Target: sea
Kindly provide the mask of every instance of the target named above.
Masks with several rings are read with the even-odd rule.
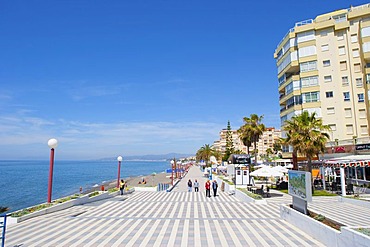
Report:
[[[49,160],[0,160],[0,206],[10,208],[10,212],[42,203],[47,202],[49,167]],[[106,182],[112,181],[117,179],[118,167],[118,162],[113,160],[79,161],[60,161],[56,160],[54,163],[52,193],[52,200],[78,193],[81,187],[86,190],[99,186]],[[166,169],[170,168],[170,163],[167,161],[127,161],[123,160],[121,164],[121,172],[120,177],[123,179],[136,176],[143,176],[155,173],[165,172]]]

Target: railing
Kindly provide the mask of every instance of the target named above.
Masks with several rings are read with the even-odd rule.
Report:
[[[7,215],[5,214],[1,215],[0,214],[0,218],[3,217],[3,221],[1,222],[0,223],[0,229],[3,231],[1,231],[2,233],[0,238],[1,242],[1,247],[4,247],[5,245],[5,237],[6,227],[6,223]]]
[[[293,28],[289,29],[289,30],[284,36],[282,40],[278,43],[277,47],[281,46],[280,45],[288,35],[292,32],[294,32],[294,28]]]
[[[306,20],[295,23],[295,27],[297,27],[313,23],[313,19],[309,19],[307,20]]]
[[[370,8],[370,4],[363,4],[365,5],[355,6],[357,7],[352,7],[347,10],[351,11],[358,10],[359,9]]]

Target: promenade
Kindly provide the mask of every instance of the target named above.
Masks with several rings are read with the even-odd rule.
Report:
[[[31,219],[8,227],[6,239],[6,246],[324,246],[300,230],[280,219],[279,214],[279,204],[288,198],[284,195],[273,199],[266,205],[259,205],[239,201],[235,197],[219,191],[216,197],[206,198],[204,190],[205,179],[198,167],[192,167],[186,176],[176,187],[172,192],[138,192],[125,196],[118,196],[112,199],[74,207],[65,210]],[[200,184],[200,192],[187,192],[187,179],[197,179]]]

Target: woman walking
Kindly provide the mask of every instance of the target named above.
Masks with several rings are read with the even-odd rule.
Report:
[[[205,184],[206,193],[206,197],[211,197],[210,194],[210,187],[211,185],[209,180],[207,180],[207,182]]]
[[[188,183],[188,192],[191,192],[192,190],[192,182],[189,178]]]
[[[125,187],[125,183],[123,179],[120,181],[120,195],[123,195],[123,192]]]

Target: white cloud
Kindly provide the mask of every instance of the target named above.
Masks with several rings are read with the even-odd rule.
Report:
[[[19,158],[19,154],[25,157],[41,157],[45,154],[47,147],[47,139],[56,137],[59,141],[58,152],[60,157],[66,159],[88,159],[114,156],[118,154],[126,155],[147,154],[159,154],[172,152],[191,153],[195,153],[198,148],[207,143],[212,144],[214,140],[218,139],[218,132],[223,126],[211,123],[195,122],[178,123],[172,122],[137,122],[125,123],[121,122],[113,123],[88,123],[76,121],[58,120],[54,122],[44,119],[32,117],[2,117],[0,120],[0,137],[2,141],[0,144],[0,156],[7,158]],[[1,151],[1,147],[6,147],[7,152]],[[41,150],[34,150],[36,145]],[[28,149],[33,151],[27,154]]]

